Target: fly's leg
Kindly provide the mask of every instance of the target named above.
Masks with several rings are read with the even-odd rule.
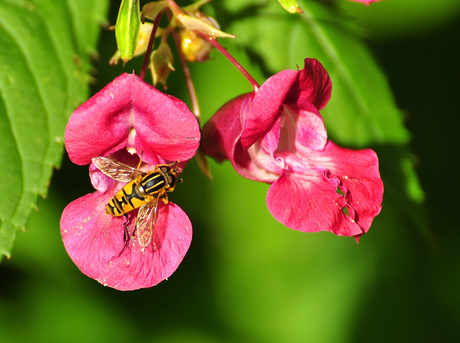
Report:
[[[130,235],[128,223],[129,223],[128,215],[126,213],[123,215],[126,220],[123,224],[124,235],[123,240],[124,240],[124,244],[123,248],[119,254],[118,257],[120,257],[123,252],[128,246],[130,239]]]

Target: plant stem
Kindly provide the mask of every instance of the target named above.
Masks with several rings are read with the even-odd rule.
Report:
[[[190,70],[180,45],[180,40],[176,31],[174,29],[173,34],[174,40],[177,47],[178,53],[181,63],[184,74],[185,79],[191,102],[193,114],[197,117],[199,124],[201,117],[201,112],[198,99],[194,85],[191,76]]]
[[[234,64],[239,71],[245,76],[250,83],[255,93],[256,92],[257,92],[260,86],[257,82],[247,71],[227,50],[214,39],[211,37],[205,34],[200,31],[196,30],[195,33],[199,35],[204,39],[211,43],[216,48],[233,64]]]
[[[165,10],[161,10],[155,18],[154,23],[154,25],[151,34],[148,45],[145,55],[142,67],[139,77],[143,80],[144,80],[146,71],[149,63],[150,61],[150,57],[152,50],[153,45],[157,30],[158,29],[160,20],[164,11]]]

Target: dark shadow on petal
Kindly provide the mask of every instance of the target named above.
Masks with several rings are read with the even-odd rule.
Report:
[[[154,229],[153,239],[151,244],[153,251],[157,251],[161,249],[166,234],[169,215],[170,202],[165,205],[161,200],[158,207],[158,214],[156,222]]]

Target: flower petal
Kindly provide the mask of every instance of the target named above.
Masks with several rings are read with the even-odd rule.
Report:
[[[286,100],[286,103],[296,103],[300,100],[305,102],[305,99],[314,104],[317,109],[321,109],[325,107],[331,96],[332,84],[329,76],[326,70],[318,60],[307,58],[304,62],[304,68],[298,72],[298,80],[292,86]]]
[[[283,133],[279,143],[279,150],[293,151],[298,150],[302,151],[305,148],[321,151],[323,150],[327,142],[327,131],[322,117],[317,108],[312,103],[306,100],[302,103],[300,100],[297,104],[285,105],[283,106],[284,110],[282,115],[283,121]]]
[[[318,60],[314,59],[305,59],[305,68],[299,71],[288,70],[284,70],[267,79],[259,89],[254,98],[248,110],[243,113],[243,124],[244,130],[241,136],[241,143],[244,150],[246,150],[265,134],[270,131],[280,113],[283,104],[295,104],[300,108],[308,102],[312,103],[318,110],[324,107],[330,99],[332,86],[331,81],[327,72]]]
[[[340,179],[341,183],[339,188],[344,194],[346,198],[350,214],[355,213],[353,219],[367,232],[375,216],[380,213],[384,187],[379,173],[378,158],[375,152],[369,149],[356,151],[340,147],[329,141],[323,153],[330,157],[334,165],[327,166],[331,173]]]
[[[240,113],[243,107],[247,107],[252,99],[252,93],[248,93],[231,100],[221,107],[208,121],[204,126],[202,130],[202,135],[201,147],[204,153],[220,162],[226,159],[229,159],[236,171],[245,177],[250,179],[259,181],[267,179],[273,179],[273,176],[257,166],[253,161],[247,151],[244,151],[239,140],[243,129],[240,120]]]
[[[153,242],[143,251],[133,238],[124,249],[124,232],[125,218],[108,215],[104,213],[106,204],[110,198],[110,193],[94,192],[74,201],[65,208],[61,218],[61,232],[65,247],[70,257],[83,273],[105,285],[120,290],[131,290],[153,286],[169,277],[177,268],[191,244],[192,230],[191,224],[186,214],[176,205],[170,202],[166,206],[160,201],[158,209],[158,215],[154,230]],[[130,219],[127,224],[131,231],[134,225],[134,215],[130,215]]]
[[[246,150],[259,139],[270,131],[280,114],[279,112],[288,94],[293,83],[296,81],[298,72],[293,70],[283,70],[266,80],[258,90],[249,106],[241,113],[242,117],[244,130],[241,137],[241,143],[244,150]]]
[[[360,235],[363,233],[362,229],[345,214],[342,209],[346,204],[342,196],[336,192],[337,187],[333,181],[326,181],[319,172],[313,175],[308,175],[308,177],[298,178],[292,172],[285,172],[279,179],[270,186],[267,196],[267,207],[274,217],[289,228],[305,232],[312,232],[327,231],[332,232],[338,235],[351,236]]]
[[[242,131],[242,127],[240,117],[240,112],[243,105],[252,99],[252,97],[250,93],[238,96],[225,104],[207,121],[202,130],[202,136],[201,147],[204,153],[210,156],[220,162],[226,159],[231,159],[234,154],[236,144],[240,137]]]
[[[190,159],[194,155],[199,143],[200,135],[197,120],[182,101],[159,91],[146,83],[134,74],[123,73],[73,112],[66,127],[65,138],[66,147],[70,158],[74,163],[82,165],[90,163],[92,157],[104,156],[127,147],[133,147],[139,155],[142,150],[144,160],[152,164],[156,164],[179,159],[183,161]]]
[[[275,153],[279,147],[281,132],[280,124],[281,119],[280,116],[273,126],[271,130],[248,149],[249,155],[252,161],[251,165],[258,167],[256,168],[246,168],[248,173],[252,176],[252,179],[271,183],[278,178],[283,171],[284,167],[283,161],[278,161],[275,156]],[[246,153],[245,151],[239,151],[238,155],[242,155]],[[243,175],[243,176],[247,177],[249,176]]]
[[[338,235],[359,237],[368,231],[375,216],[380,212],[383,195],[383,184],[379,176],[377,155],[371,150],[356,151],[339,147],[329,141],[323,152],[312,151],[302,159],[291,155],[286,155],[285,159],[288,169],[269,189],[267,197],[268,208],[275,218],[290,228],[306,232],[329,231]]]

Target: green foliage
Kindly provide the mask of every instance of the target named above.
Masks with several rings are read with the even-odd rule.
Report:
[[[65,2],[49,0],[45,1],[19,1],[8,0],[0,2],[0,130],[3,146],[0,155],[0,167],[1,191],[4,196],[0,197],[0,255],[10,256],[17,228],[24,229],[32,209],[36,207],[37,195],[46,196],[53,168],[59,166],[63,150],[64,132],[66,121],[73,109],[88,97],[88,86],[89,54],[95,52],[99,29],[107,6],[106,1],[74,0]]]

